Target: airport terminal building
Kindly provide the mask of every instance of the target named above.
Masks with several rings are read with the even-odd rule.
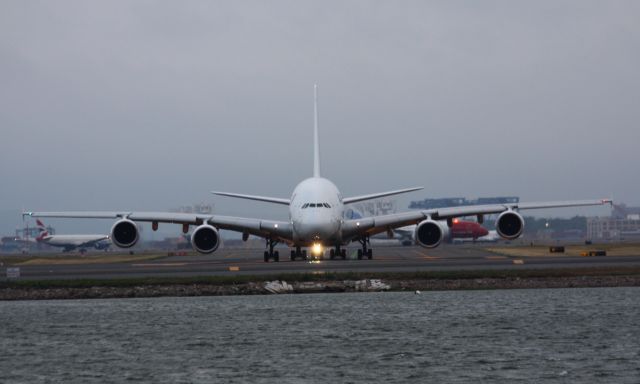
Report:
[[[607,217],[599,218],[600,217],[587,218],[587,238],[594,240],[617,240],[640,241],[640,207],[628,207],[623,204],[615,205],[614,204],[611,217]]]

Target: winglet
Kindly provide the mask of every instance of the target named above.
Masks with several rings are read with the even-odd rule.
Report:
[[[317,96],[317,84],[314,84],[314,168],[313,177],[320,177],[320,163],[318,126],[318,119]]]

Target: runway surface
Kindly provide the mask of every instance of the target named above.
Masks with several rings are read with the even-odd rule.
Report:
[[[347,260],[289,261],[289,249],[285,248],[280,249],[280,262],[264,263],[262,253],[264,249],[222,249],[211,255],[201,256],[179,256],[163,257],[151,260],[114,263],[87,263],[79,256],[80,262],[72,264],[57,264],[19,265],[21,279],[62,279],[152,277],[258,274],[353,272],[399,272],[453,270],[526,269],[536,268],[541,269],[640,266],[640,255],[632,256],[612,256],[590,257],[555,255],[532,257],[513,257],[497,255],[486,250],[481,246],[469,245],[445,245],[436,249],[430,250],[419,247],[380,247],[374,248],[373,260],[356,260],[356,248],[349,248]]]

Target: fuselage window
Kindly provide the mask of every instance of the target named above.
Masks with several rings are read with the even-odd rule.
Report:
[[[316,204],[312,203],[311,204],[310,202],[309,207],[314,208],[316,207]]]
[[[306,203],[300,208],[305,209],[310,205],[307,203]]]
[[[327,203],[323,203],[323,205],[327,208],[331,208],[331,206]]]

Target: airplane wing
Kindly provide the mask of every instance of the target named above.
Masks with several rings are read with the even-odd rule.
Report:
[[[291,241],[292,237],[292,232],[291,223],[284,221],[278,221],[215,215],[180,213],[162,212],[138,212],[116,211],[80,211],[76,212],[24,212],[22,216],[61,218],[126,219],[136,222],[147,222],[181,224],[192,225],[201,225],[207,223],[219,229],[225,229],[250,234],[261,237],[270,237],[285,241]]]
[[[368,200],[399,194],[410,192],[423,189],[423,187],[416,187],[404,189],[385,192],[358,196],[345,198],[342,200],[343,204],[348,204]]]
[[[587,206],[594,206],[608,204],[612,204],[612,200],[607,199],[594,200],[567,201],[555,202],[523,203],[483,205],[452,207],[418,211],[414,211],[356,219],[346,220],[343,225],[343,238],[354,238],[365,235],[371,235],[383,232],[392,229],[409,225],[416,224],[428,218],[435,220],[451,219],[457,217],[491,214],[498,214],[508,210],[512,210],[517,211],[521,210]]]
[[[276,198],[263,196],[249,195],[233,193],[223,192],[211,191],[212,194],[229,197],[239,198],[253,200],[273,203],[285,205],[290,205],[290,200],[282,198]]]

